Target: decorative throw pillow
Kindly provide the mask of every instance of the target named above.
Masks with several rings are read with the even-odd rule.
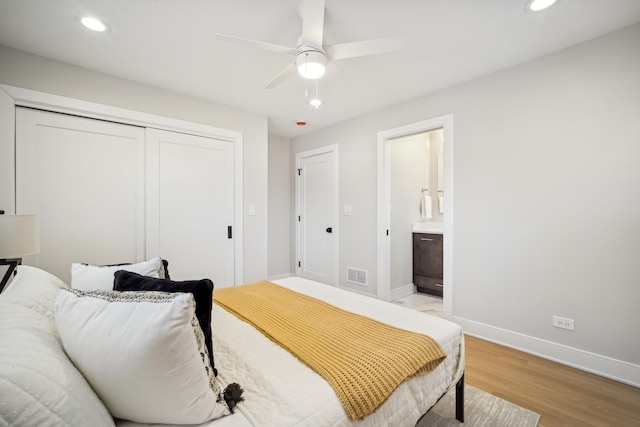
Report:
[[[150,260],[134,264],[111,265],[105,266],[94,265],[79,263],[73,263],[71,269],[71,288],[85,291],[94,290],[113,290],[114,274],[116,271],[123,270],[132,271],[145,276],[160,278],[160,273],[164,268],[162,260],[158,257]]]
[[[168,261],[164,259],[161,259],[161,263],[160,267],[158,271],[158,275],[157,277],[161,279],[171,279],[170,276],[168,268]],[[101,267],[127,266],[133,265],[130,263],[118,263],[120,264],[115,264],[100,266]],[[91,265],[89,264],[83,264],[86,265]]]
[[[58,292],[55,305],[54,317],[65,350],[73,362],[83,374],[114,417],[142,423],[197,424],[226,415],[230,413],[220,387],[211,370],[202,332],[195,314],[195,301],[190,293],[80,291],[63,289]]]
[[[139,274],[122,270],[115,273],[113,289],[117,291],[151,291],[174,292],[191,293],[195,299],[196,309],[196,315],[205,338],[205,343],[209,354],[210,362],[216,377],[218,372],[215,368],[212,344],[211,314],[212,310],[212,294],[214,286],[212,281],[208,279],[183,281],[177,281],[167,280],[143,276]]]
[[[170,276],[168,268],[168,261],[165,259],[161,259],[161,264],[162,262],[158,275],[158,277],[162,279],[170,279]]]

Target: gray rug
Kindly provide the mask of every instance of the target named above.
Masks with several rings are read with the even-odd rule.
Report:
[[[533,412],[485,392],[467,384],[465,388],[465,422],[461,423],[455,419],[455,389],[451,390],[425,415],[417,422],[416,427],[469,427],[473,426],[482,427],[536,427],[541,416]]]

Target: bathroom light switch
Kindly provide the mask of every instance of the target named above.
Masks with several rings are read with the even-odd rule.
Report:
[[[255,205],[251,204],[248,207],[248,215],[253,216],[257,215],[256,214],[256,209]]]
[[[349,205],[345,205],[344,208],[344,216],[348,216],[352,215],[352,207]]]

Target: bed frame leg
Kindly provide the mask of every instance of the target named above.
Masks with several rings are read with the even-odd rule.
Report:
[[[464,372],[462,376],[456,385],[456,419],[460,421],[460,422],[464,422]]]

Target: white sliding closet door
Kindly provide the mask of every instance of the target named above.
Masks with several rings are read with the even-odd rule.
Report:
[[[147,252],[149,256],[161,256],[169,261],[169,269],[172,279],[181,280],[208,278],[214,282],[215,289],[234,285],[234,170],[233,143],[209,138],[148,128],[147,133]]]
[[[25,263],[36,265],[70,283],[70,268],[72,262],[104,264],[142,261],[144,257],[144,128],[24,108],[16,108],[16,213],[21,214],[39,214],[41,250],[39,254],[25,259]]]

